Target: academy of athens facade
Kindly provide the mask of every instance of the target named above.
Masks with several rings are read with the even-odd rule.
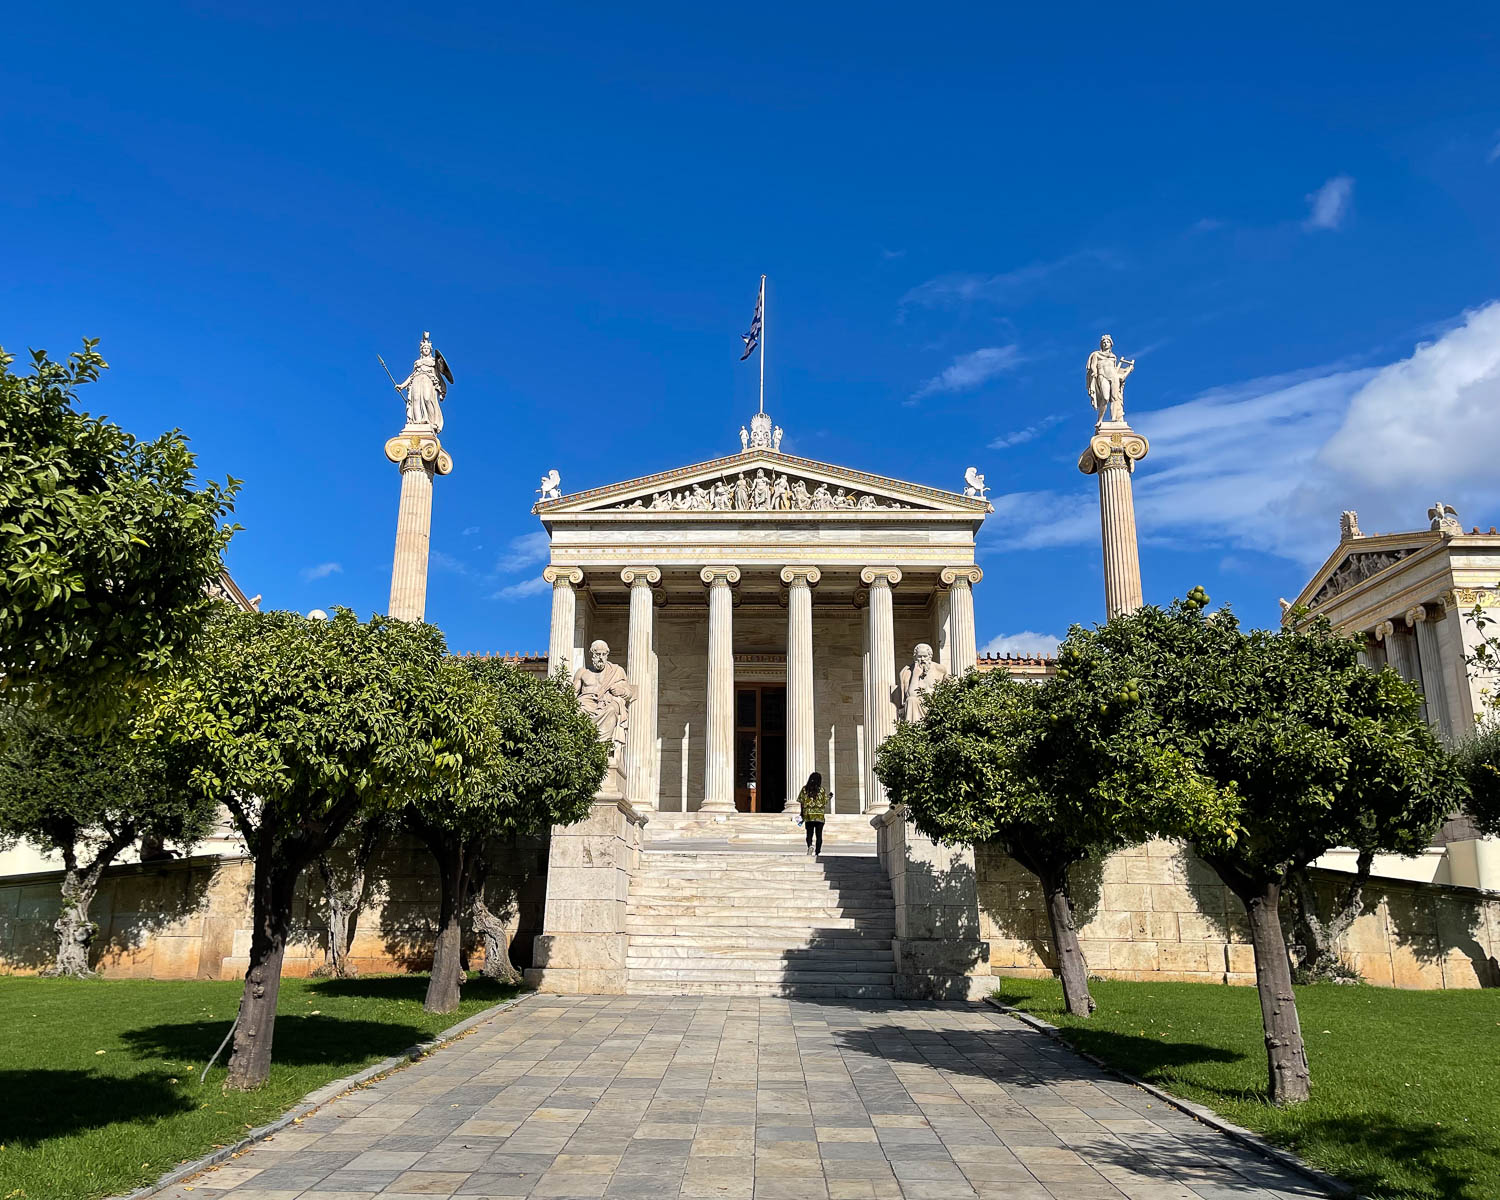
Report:
[[[894,727],[900,705],[899,672],[923,643],[946,673],[971,669],[977,658],[972,588],[983,578],[975,562],[975,536],[989,508],[986,500],[785,455],[771,448],[768,421],[765,441],[723,458],[541,502],[536,510],[550,538],[550,561],[543,575],[553,586],[548,671],[572,678],[593,642],[603,640],[628,675],[633,695],[621,768],[624,794],[636,808],[666,812],[780,812],[814,770],[822,773],[839,817],[887,807],[871,768],[872,749]]]

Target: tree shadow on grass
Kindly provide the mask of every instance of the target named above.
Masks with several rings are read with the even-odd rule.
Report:
[[[6,1099],[0,1106],[0,1144],[19,1148],[31,1146],[46,1140],[115,1124],[149,1122],[194,1109],[193,1094],[171,1083],[165,1071],[120,1078],[84,1070],[21,1069],[0,1071],[0,1096]]]
[[[1405,1196],[1450,1200],[1493,1200],[1494,1175],[1477,1181],[1463,1164],[1478,1156],[1494,1157],[1494,1149],[1473,1132],[1439,1126],[1430,1122],[1396,1122],[1365,1111],[1342,1116],[1313,1119],[1277,1138],[1294,1151],[1316,1147],[1326,1155],[1333,1148],[1339,1153],[1338,1175],[1356,1187],[1360,1195]]]
[[[297,1066],[353,1064],[371,1056],[391,1056],[431,1036],[426,1029],[399,1021],[379,1021],[305,1015],[277,1014],[274,1036],[274,1061],[279,1064]],[[206,1062],[224,1037],[228,1027],[223,1020],[165,1023],[124,1031],[120,1036],[137,1058]]]

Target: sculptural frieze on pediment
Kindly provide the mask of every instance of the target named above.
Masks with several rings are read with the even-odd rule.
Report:
[[[679,491],[664,490],[653,493],[649,500],[641,498],[611,506],[616,511],[728,512],[773,512],[908,510],[915,506],[864,492],[783,473],[758,469],[722,474],[717,480],[700,482]]]
[[[1331,599],[1359,584],[1414,553],[1412,548],[1400,548],[1383,551],[1348,555],[1314,595],[1311,602],[1314,606]]]

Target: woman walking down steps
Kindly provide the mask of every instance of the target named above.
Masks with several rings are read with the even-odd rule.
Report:
[[[821,854],[826,815],[832,803],[832,797],[823,789],[821,773],[813,771],[798,796],[806,837],[807,851],[809,855]]]

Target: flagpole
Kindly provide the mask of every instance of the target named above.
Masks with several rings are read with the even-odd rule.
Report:
[[[761,278],[760,299],[761,318],[760,339],[760,386],[759,412],[764,415],[764,403],[766,320],[765,305],[766,277],[763,273]]]

